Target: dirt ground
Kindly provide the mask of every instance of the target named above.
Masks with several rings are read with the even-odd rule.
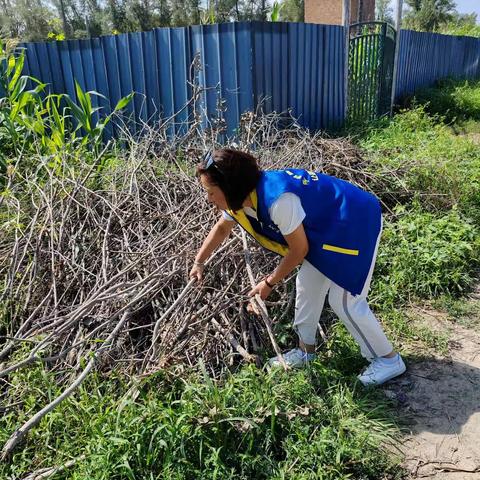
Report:
[[[406,479],[421,478],[429,478],[437,480],[480,480],[480,316],[474,319],[467,328],[449,320],[446,314],[429,309],[421,308],[422,322],[426,322],[431,330],[449,331],[448,352],[446,356],[432,355],[417,360],[411,359],[407,367],[407,373],[383,387],[385,394],[397,402],[399,417],[407,423],[405,428],[406,434],[403,440],[402,450],[405,456],[404,466],[407,472]],[[480,285],[469,301],[480,303]]]

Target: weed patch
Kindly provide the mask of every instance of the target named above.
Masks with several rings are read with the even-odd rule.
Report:
[[[480,300],[470,300],[463,298],[457,298],[447,295],[439,297],[432,302],[432,307],[442,310],[446,312],[450,321],[457,323],[467,328],[477,328],[480,324]]]
[[[444,79],[437,82],[435,87],[423,89],[415,94],[415,101],[422,105],[425,105],[426,109],[430,114],[443,116],[447,122],[454,122],[461,123],[469,119],[480,120],[480,81],[473,81],[469,80],[459,81],[455,79]]]
[[[2,475],[23,475],[28,471],[62,463],[84,452],[86,459],[71,467],[69,478],[82,479],[176,478],[181,479],[251,479],[283,478],[332,479],[358,477],[374,479],[394,470],[394,465],[382,452],[382,443],[392,442],[396,429],[377,393],[360,390],[355,384],[343,383],[340,379],[345,376],[323,357],[307,370],[284,373],[280,371],[263,372],[253,367],[246,367],[236,374],[215,383],[200,373],[184,379],[171,380],[164,371],[150,378],[140,386],[137,396],[128,395],[128,386],[119,378],[104,379],[97,375],[89,379],[74,397],[65,402],[51,415],[45,418],[21,450],[15,454],[12,463],[0,467]],[[14,402],[21,391],[22,411],[26,413],[58,391],[56,374],[37,368],[14,376],[9,400]],[[9,413],[0,420],[0,441],[6,440],[8,431],[24,417]]]
[[[407,205],[416,199],[425,208],[431,210],[447,210],[456,206],[480,226],[480,150],[477,144],[469,138],[457,136],[437,117],[428,116],[423,106],[397,115],[389,124],[375,125],[358,139],[359,144],[371,161],[371,169],[386,182],[387,190],[396,194],[392,196],[396,201]],[[386,191],[383,195],[385,202],[393,207],[390,196]]]
[[[418,298],[438,297],[443,294],[462,294],[471,284],[480,261],[479,229],[469,221],[462,218],[456,209],[439,215],[422,211],[417,207],[410,210],[400,207],[395,211],[399,217],[397,221],[388,223],[384,230],[376,267],[376,281],[373,286],[373,295],[379,306],[391,308]]]

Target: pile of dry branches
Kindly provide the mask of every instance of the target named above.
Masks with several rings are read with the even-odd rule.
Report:
[[[40,363],[72,372],[66,379],[70,384],[61,396],[34,416],[14,434],[4,448],[4,455],[8,454],[31,427],[75,389],[93,368],[121,368],[131,374],[145,374],[169,365],[196,365],[201,359],[215,376],[225,364],[238,360],[257,361],[258,352],[277,348],[270,325],[289,315],[293,301],[293,287],[288,281],[279,287],[267,307],[260,305],[262,314],[259,318],[248,317],[244,309],[252,284],[274,270],[278,257],[252,246],[238,230],[210,259],[201,286],[187,279],[195,253],[219,214],[208,205],[201,187],[193,174],[195,165],[207,149],[217,147],[212,130],[191,129],[184,135],[171,139],[168,125],[155,130],[145,129],[139,142],[129,138],[130,148],[117,151],[117,159],[101,170],[97,167],[111,151],[107,148],[91,165],[73,165],[67,157],[61,170],[46,164],[28,173],[13,169],[9,179],[8,194],[1,199],[1,210],[9,214],[0,243],[1,276],[4,286],[0,302],[9,321],[1,338],[0,377],[7,379],[13,371]],[[286,130],[278,129],[281,116],[245,114],[235,147],[252,151],[264,169],[298,167],[332,174],[349,180],[365,188],[373,183],[359,154],[348,141],[312,135],[294,125]]]

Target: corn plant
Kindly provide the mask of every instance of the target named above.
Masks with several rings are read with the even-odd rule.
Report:
[[[212,4],[205,10],[201,12],[201,16],[200,21],[202,25],[214,24],[217,23],[217,18],[215,8],[216,7]]]
[[[270,16],[270,21],[273,22],[278,22],[280,19],[280,15],[282,8],[283,4],[280,3],[276,1],[273,4],[272,10]]]
[[[18,155],[27,150],[39,151],[43,154],[50,155],[54,161],[60,162],[64,151],[76,152],[79,147],[85,147],[97,153],[102,142],[104,129],[110,122],[114,114],[126,107],[133,97],[133,93],[121,98],[111,113],[98,119],[94,119],[101,107],[92,107],[92,96],[106,97],[94,91],[84,92],[79,84],[75,81],[77,103],[67,94],[45,93],[47,85],[34,77],[22,75],[25,51],[16,52],[6,46],[0,44],[0,90],[2,94],[0,101],[0,138],[4,155]],[[34,89],[28,89],[29,80],[34,85]],[[6,165],[6,160],[0,156],[0,163]]]
[[[38,113],[41,102],[40,94],[44,89],[46,85],[31,77],[22,75],[24,64],[24,52],[17,56],[5,46],[0,44],[0,90],[2,94],[0,101],[0,138],[4,152],[14,151],[23,144],[31,142],[41,129]],[[27,86],[29,79],[36,86],[28,91]]]
[[[77,136],[82,130],[85,134],[81,141],[82,145],[91,144],[96,150],[101,142],[104,129],[111,120],[113,115],[127,106],[133,97],[133,92],[126,96],[120,99],[111,113],[105,117],[95,121],[94,116],[97,111],[101,110],[101,107],[93,107],[92,102],[92,96],[97,96],[106,99],[103,95],[94,91],[84,92],[76,80],[75,83],[76,93],[78,100],[78,105],[68,96],[64,96],[76,126],[72,135]]]

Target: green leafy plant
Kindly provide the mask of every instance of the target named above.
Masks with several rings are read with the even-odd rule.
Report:
[[[47,36],[47,39],[50,40],[61,41],[65,40],[65,36],[64,33],[61,33],[49,32]]]
[[[382,306],[392,306],[417,298],[432,298],[446,293],[459,294],[469,287],[480,263],[480,230],[470,222],[462,218],[455,209],[441,214],[435,214],[422,211],[417,204],[413,208],[397,207],[396,213],[399,217],[397,221],[387,224],[383,233],[376,266],[376,280],[373,286],[376,299]]]
[[[459,121],[464,121],[468,119],[480,120],[480,81],[465,80],[459,81],[458,79],[449,78],[438,81],[434,87],[420,90],[415,95],[415,102],[425,106],[426,111],[433,115],[442,115],[448,122]]]
[[[0,42],[0,91],[4,93],[0,101],[0,137],[3,147],[3,153],[13,152],[17,147],[32,142],[34,137],[43,132],[43,126],[41,120],[41,108],[42,103],[40,95],[47,85],[38,80],[22,74],[25,59],[23,51],[18,55],[13,52],[12,48]],[[36,85],[33,89],[28,90],[27,85],[29,80]]]
[[[61,163],[63,151],[75,152],[78,147],[88,147],[96,154],[102,142],[104,129],[111,121],[113,116],[126,107],[133,98],[133,92],[119,100],[112,112],[104,117],[95,118],[101,108],[93,106],[92,97],[106,98],[94,91],[84,92],[79,84],[75,80],[75,88],[78,104],[68,94],[45,94],[46,85],[33,77],[22,75],[25,57],[24,51],[18,52],[8,49],[6,45],[0,45],[0,64],[5,65],[0,73],[0,88],[5,94],[0,100],[0,138],[4,140],[3,156],[19,154],[27,148],[37,152],[40,147],[40,152],[52,156],[52,162]],[[29,81],[35,85],[34,89],[26,89]],[[7,162],[4,157],[0,163],[5,166]]]
[[[274,22],[278,22],[280,20],[280,16],[283,4],[280,3],[276,1],[274,1],[270,15],[270,21]]]
[[[427,210],[446,210],[455,206],[467,217],[471,218],[480,227],[480,150],[477,144],[468,137],[455,135],[451,128],[444,124],[441,117],[427,114],[425,106],[418,106],[411,110],[403,111],[395,116],[391,121],[386,119],[373,123],[359,133],[358,143],[370,160],[372,172],[380,177],[387,191],[383,197],[384,201],[393,208],[392,196],[387,192],[394,192],[394,201],[408,204],[415,198]]]
[[[111,120],[113,115],[127,106],[133,98],[133,92],[119,100],[111,113],[102,119],[95,121],[94,116],[97,111],[101,110],[101,107],[93,107],[92,102],[92,96],[97,96],[106,99],[104,96],[94,91],[84,92],[76,80],[75,87],[78,100],[78,104],[73,101],[69,96],[64,96],[76,126],[72,133],[75,138],[82,130],[85,134],[81,143],[90,143],[96,149],[101,141],[103,132],[105,128]]]
[[[62,464],[82,452],[86,455],[69,469],[69,478],[80,479],[140,478],[219,479],[327,478],[378,478],[386,472],[393,471],[394,463],[381,446],[386,442],[392,442],[397,432],[379,396],[339,381],[342,375],[333,367],[319,360],[308,370],[284,373],[277,371],[265,373],[251,365],[215,384],[204,371],[176,378],[163,371],[134,387],[138,393],[132,396],[128,385],[119,377],[91,376],[76,394],[41,422],[21,451],[15,453],[11,463],[0,465],[0,475],[22,475],[46,465]],[[9,403],[21,402],[16,415],[11,410],[0,419],[0,441],[5,441],[8,429],[25,419],[29,411],[58,394],[56,374],[39,368],[19,372],[10,379]]]
[[[213,24],[217,23],[217,18],[215,8],[215,6],[212,2],[208,7],[207,9],[202,11],[200,17],[201,24],[207,25],[209,24],[213,25]]]

